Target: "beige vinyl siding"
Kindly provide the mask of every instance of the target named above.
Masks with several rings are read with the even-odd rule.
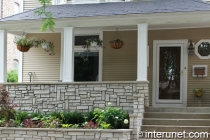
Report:
[[[210,106],[210,69],[209,71],[210,65],[210,60],[208,59],[200,59],[194,54],[192,55],[188,55],[188,76],[187,101],[187,106],[194,106],[198,105],[194,103],[194,96],[193,89],[197,89],[202,88],[205,92],[203,95],[203,106]],[[153,58],[152,56],[153,52],[153,40],[170,40],[187,39],[191,40],[195,43],[196,43],[201,39],[210,39],[210,28],[202,28],[198,29],[184,29],[164,30],[157,30],[149,31],[149,40],[148,44],[150,47],[150,53],[149,51],[150,57],[150,65],[148,71],[148,80],[152,83],[152,76],[153,62],[152,64]],[[208,65],[208,77],[202,78],[198,78],[192,77],[192,65]],[[149,89],[150,96],[151,98],[152,96],[152,84]],[[150,97],[150,104],[151,105],[152,105],[152,101]]]
[[[121,36],[125,43],[125,45],[122,49],[116,50],[112,49],[109,45],[109,41],[113,39],[114,32],[110,32],[106,31],[104,34],[104,43],[105,49],[104,47],[103,70],[103,81],[123,81],[136,80],[137,58],[137,31],[126,31],[120,32]],[[203,106],[210,106],[210,59],[200,59],[195,55],[188,55],[188,80],[187,78],[188,84],[187,93],[183,93],[187,95],[187,106],[195,106],[198,104],[194,100],[194,95],[193,90],[201,88],[205,91],[203,95]],[[148,79],[150,83],[149,87],[149,91],[150,107],[152,104],[152,97],[153,63],[153,40],[172,40],[187,39],[192,40],[195,44],[201,39],[210,39],[210,28],[202,28],[196,29],[182,29],[160,30],[149,30],[148,33],[149,58]],[[192,77],[192,65],[208,65],[208,77],[198,78]]]
[[[56,81],[60,80],[60,60],[61,46],[60,48],[61,41],[61,37],[60,33],[41,33],[39,34],[28,34],[27,37],[31,37],[34,36],[38,39],[44,39],[47,41],[51,41],[54,43],[55,47],[55,54],[54,56],[50,56],[47,52],[45,52],[43,48],[39,47],[40,48],[31,48],[28,52],[24,53],[23,54],[23,82],[29,82],[29,77],[28,72],[35,72],[35,74],[33,82],[58,82]]]
[[[104,44],[103,44],[105,48],[103,50],[103,56],[104,54],[103,61],[103,77],[102,75],[103,81],[134,81],[136,80],[137,68],[137,36],[137,32],[129,31],[124,31],[120,32],[120,34],[125,44],[124,44],[123,48],[119,49],[114,49],[110,47],[109,42],[111,39],[112,41],[115,32],[113,31],[105,31],[103,35]]]
[[[25,11],[36,8],[41,6],[41,5],[38,0],[24,0],[23,7],[23,11]]]

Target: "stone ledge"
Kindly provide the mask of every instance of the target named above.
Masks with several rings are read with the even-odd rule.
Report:
[[[0,127],[0,131],[5,130],[9,130],[24,131],[53,131],[68,132],[85,132],[83,131],[88,132],[131,132],[134,130],[132,129],[72,129],[56,128],[24,128],[8,127]]]
[[[28,83],[30,82],[22,83],[0,83],[0,85],[71,85],[86,84],[149,84],[149,81],[103,81],[101,82],[34,82]]]

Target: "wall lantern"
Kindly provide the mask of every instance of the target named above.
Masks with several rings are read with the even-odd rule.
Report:
[[[188,50],[188,54],[191,54],[189,55],[194,54],[194,48],[195,50],[194,45],[194,43],[192,43],[191,39],[189,45]]]

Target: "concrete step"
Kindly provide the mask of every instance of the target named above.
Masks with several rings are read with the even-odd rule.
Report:
[[[168,125],[183,126],[210,126],[210,119],[161,119],[157,118],[159,119],[153,118],[144,118],[142,122],[144,126],[145,125]]]
[[[184,132],[182,131],[189,132],[210,132],[210,126],[185,126],[169,125],[142,125],[141,129],[142,131],[153,132],[155,130],[157,132]]]
[[[194,113],[192,112],[197,113],[210,113],[210,107],[174,107],[176,108],[169,107],[171,108],[165,107],[147,107],[146,109],[145,107],[145,112],[180,112],[185,113],[189,112]]]
[[[186,113],[170,112],[145,112],[144,114],[144,118],[164,118],[168,119],[166,118],[173,119],[210,119],[210,112],[209,114],[207,113]]]

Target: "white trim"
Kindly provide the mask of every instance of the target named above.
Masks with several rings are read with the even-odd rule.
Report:
[[[24,8],[23,3],[24,5],[24,0],[19,0],[20,8],[20,13],[24,11],[23,6]]]
[[[52,5],[58,5],[63,4],[67,4],[67,0],[52,0]]]
[[[183,107],[187,106],[187,84],[188,66],[188,40],[154,40],[153,43],[153,79],[152,98],[152,105],[155,107]],[[161,47],[162,46],[180,46],[182,51],[181,52],[181,60],[182,64],[180,67],[180,71],[183,71],[183,76],[180,76],[183,78],[180,78],[181,94],[182,96],[180,97],[181,99],[177,101],[171,100],[159,100],[157,94],[157,92],[159,88],[159,82],[157,77],[159,74],[159,69],[157,68],[159,65],[159,47]]]
[[[19,52],[19,61],[18,74],[18,82],[23,82],[22,75],[23,77],[23,53],[21,52]]]
[[[72,4],[82,4],[95,3],[100,3],[100,0],[72,0]]]
[[[63,44],[64,42],[63,47],[64,45],[63,50],[63,72],[62,81],[65,82],[74,82],[74,68],[72,67],[74,63],[73,64],[74,60],[73,46],[74,44],[74,28],[72,27],[64,27],[64,33],[63,37],[64,39]]]
[[[210,54],[207,56],[202,56],[198,53],[198,49],[199,45],[203,42],[208,42],[210,45],[210,39],[201,39],[197,44],[196,42],[195,49],[195,54],[201,59],[210,59]]]
[[[146,81],[147,79],[147,68],[148,64],[147,60],[148,61],[147,57],[148,49],[148,26],[145,22],[144,24],[137,24],[138,28],[138,34],[137,38],[138,42],[137,55],[137,81]]]
[[[62,29],[61,34],[61,48],[60,61],[60,79],[62,82],[63,78],[63,59],[64,51],[63,53],[64,47],[64,32]]]
[[[7,34],[5,30],[0,30],[0,83],[4,83],[7,82]]]
[[[75,28],[75,34],[74,34],[75,36],[90,35],[99,35],[99,38],[103,40],[103,30],[99,28],[99,29],[86,28],[86,29],[77,28],[76,30]],[[101,48],[97,46],[98,47],[95,47],[89,48],[93,51],[98,51],[99,53],[99,69],[98,76],[99,74],[98,81],[102,81],[103,65],[103,48]],[[82,49],[82,46],[74,46],[74,49],[77,51],[84,51],[84,49]]]
[[[2,18],[2,11],[3,13],[2,4],[2,0],[0,0],[0,11],[1,9],[0,14],[0,18]]]

